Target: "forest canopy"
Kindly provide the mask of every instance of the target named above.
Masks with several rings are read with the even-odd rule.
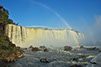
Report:
[[[6,62],[12,62],[16,60],[16,58],[20,57],[20,54],[21,56],[24,56],[21,54],[21,51],[20,48],[17,47],[15,44],[14,44],[9,40],[8,36],[5,35],[5,26],[6,24],[15,24],[12,19],[9,19],[9,13],[8,10],[6,10],[5,8],[3,8],[3,6],[0,6],[0,63],[2,60],[3,62],[6,61]],[[20,53],[18,56],[17,53]],[[13,56],[12,56],[13,53]],[[10,59],[7,59],[10,58]],[[13,57],[13,58],[12,57]]]
[[[4,8],[3,7],[2,9],[0,5],[0,23],[7,24],[15,24],[12,19],[9,19],[9,11]]]

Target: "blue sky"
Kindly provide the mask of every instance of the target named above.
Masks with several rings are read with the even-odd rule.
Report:
[[[56,28],[66,28],[66,26],[62,20],[58,17],[56,16],[55,12],[56,12],[60,15],[61,15],[62,19],[63,17],[71,27],[77,30],[81,30],[81,28],[95,24],[96,19],[95,21],[96,16],[97,16],[101,15],[101,0],[0,0],[0,4],[2,4],[5,8],[9,10],[10,15],[9,15],[11,19],[13,19],[15,23],[19,23],[19,25],[24,26],[35,26],[33,25],[40,26],[44,26]]]

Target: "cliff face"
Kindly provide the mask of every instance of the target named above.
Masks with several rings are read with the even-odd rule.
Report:
[[[82,33],[76,32],[72,30],[49,30],[35,29],[28,28],[15,25],[9,24],[5,26],[5,32],[6,36],[8,36],[11,41],[18,46],[23,47],[29,47],[30,45],[35,46],[45,45],[46,46],[58,46],[56,47],[68,45],[71,46],[77,46],[77,44],[75,40],[76,39],[80,40],[84,38],[84,35]],[[75,34],[75,38],[74,36]]]

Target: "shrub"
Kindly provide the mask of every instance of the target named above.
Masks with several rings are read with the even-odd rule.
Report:
[[[3,60],[5,59],[3,58],[5,58],[13,53],[15,53],[19,51],[21,52],[21,50],[20,49],[16,47],[16,45],[11,42],[7,36],[5,36],[5,25],[8,24],[16,24],[12,22],[14,21],[11,19],[9,19],[9,14],[8,10],[5,9],[5,8],[1,8],[3,9],[2,12],[0,8],[0,61]]]
[[[6,50],[9,48],[5,46],[2,46],[1,49]]]

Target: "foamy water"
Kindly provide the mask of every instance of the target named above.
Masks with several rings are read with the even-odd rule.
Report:
[[[70,67],[68,66],[73,65],[73,63],[69,63],[67,62],[72,62],[72,59],[76,57],[79,57],[83,55],[86,55],[88,57],[84,60],[79,61],[82,62],[88,62],[93,58],[100,52],[96,51],[91,51],[84,49],[75,49],[69,52],[70,51],[65,51],[61,49],[49,49],[49,51],[48,52],[38,51],[31,51],[31,49],[26,49],[28,50],[25,50],[24,54],[23,52],[24,56],[24,57],[17,60],[19,61],[15,61],[17,62],[11,64],[11,67]],[[40,59],[44,59],[45,58],[49,58],[48,59],[53,61],[49,63],[44,63],[40,62]],[[86,65],[84,64],[82,65],[85,67],[87,64]]]
[[[20,26],[9,24],[7,25],[6,25],[5,29],[5,33],[9,38],[12,42],[12,43],[16,44],[16,45],[21,47],[25,47],[25,48],[30,46],[30,45],[34,46],[38,46],[36,47],[44,45],[48,47],[52,46],[56,46],[54,47],[59,46],[61,47],[66,45],[71,46],[78,46],[78,43],[82,42],[84,38],[84,34],[73,30],[66,30],[68,29],[58,30],[59,29],[55,30],[57,29],[50,30],[36,29],[28,28]]]

